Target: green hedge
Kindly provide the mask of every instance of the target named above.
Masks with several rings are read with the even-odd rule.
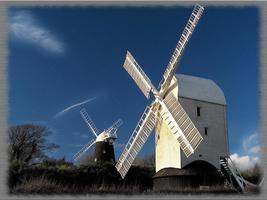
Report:
[[[132,166],[125,178],[123,180],[120,176],[113,164],[108,163],[101,166],[100,165],[84,166],[71,166],[67,165],[51,166],[45,166],[41,165],[37,166],[27,167],[10,166],[9,173],[9,184],[10,192],[15,187],[28,181],[33,179],[37,179],[41,177],[44,177],[52,182],[57,183],[63,186],[79,188],[80,187],[110,187],[115,186],[122,187],[137,187],[141,191],[145,191],[153,188],[153,183],[152,177],[154,174],[154,168],[148,167]]]

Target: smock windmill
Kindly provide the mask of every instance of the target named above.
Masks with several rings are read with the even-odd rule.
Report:
[[[158,89],[152,84],[150,80],[131,54],[127,51],[126,59],[123,66],[139,87],[148,100],[151,94],[156,98],[145,110],[126,146],[124,150],[116,164],[116,167],[121,176],[124,178],[138,153],[142,148],[148,137],[159,121],[163,121],[167,126],[173,136],[173,140],[178,141],[178,144],[186,156],[187,157],[194,153],[195,150],[203,139],[200,133],[177,99],[175,97],[169,90],[179,62],[190,37],[194,30],[201,16],[204,9],[201,5],[196,5],[185,27],[172,56],[164,73],[163,78],[159,85]]]
[[[85,108],[84,108],[80,110],[80,113],[86,124],[92,133],[94,134],[95,138],[91,140],[78,152],[73,156],[74,160],[77,160],[81,158],[87,150],[89,150],[95,143],[95,157],[94,161],[102,163],[106,161],[113,162],[115,161],[114,151],[114,147],[113,146],[114,142],[117,138],[117,133],[118,129],[122,124],[123,123],[121,119],[119,119],[115,122],[106,130],[105,130],[100,133],[99,132],[93,121],[87,112]]]

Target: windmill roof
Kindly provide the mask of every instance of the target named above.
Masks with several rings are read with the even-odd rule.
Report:
[[[179,96],[198,100],[225,105],[226,105],[226,100],[223,92],[217,84],[213,81],[209,79],[193,76],[181,74],[177,74],[176,76],[178,83],[178,88]]]

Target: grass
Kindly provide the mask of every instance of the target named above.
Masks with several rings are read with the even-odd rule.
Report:
[[[119,186],[115,185],[105,186],[100,186],[95,185],[89,186],[78,187],[74,185],[63,185],[58,183],[54,180],[50,180],[45,177],[46,176],[42,176],[38,178],[32,178],[28,180],[22,181],[24,182],[12,188],[11,194],[69,194],[73,195],[86,194],[122,194],[126,195],[139,194],[145,194],[149,195],[154,194],[191,194],[189,193],[196,194],[217,193],[226,194],[226,193],[230,194],[237,193],[233,189],[217,186],[211,187],[207,190],[200,190],[196,188],[185,188],[179,191],[177,190],[167,191],[161,192],[155,191],[151,188],[144,189],[137,185],[129,186]]]
[[[22,183],[17,185],[11,189],[11,193],[14,194],[16,193],[17,194],[21,193],[26,194],[52,194],[50,193],[57,194],[66,193],[69,191],[70,187],[64,186],[63,185],[56,182],[57,181],[50,180],[46,178],[43,176],[42,176],[38,178],[31,178],[28,180],[22,181]]]
[[[26,180],[12,188],[10,192],[12,194],[120,194],[133,194],[142,193],[142,189],[138,186],[118,186],[114,185],[106,186],[100,186],[100,187],[96,185],[88,186],[78,187],[74,185],[63,185],[59,183],[54,180],[50,180],[42,176],[43,177],[36,178],[32,178],[28,180]]]

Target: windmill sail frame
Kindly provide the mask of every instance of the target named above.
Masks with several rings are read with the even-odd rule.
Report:
[[[142,69],[134,58],[129,51],[127,51],[126,58],[123,66],[125,69],[133,79],[146,97],[148,99],[149,99],[151,90],[155,90],[155,88],[151,82],[150,80]]]
[[[80,110],[80,113],[81,115],[88,127],[95,136],[97,137],[99,132],[93,121],[87,112],[85,108],[84,108]]]
[[[186,46],[198,22],[203,13],[204,9],[201,5],[196,5],[193,10],[192,14],[191,14],[187,23],[178,42],[173,54],[172,54],[171,58],[163,75],[163,79],[161,81],[159,85],[160,90],[163,95],[165,94],[170,84],[172,78],[178,66],[178,64]]]
[[[115,167],[116,167],[118,171],[121,175],[124,178],[129,169],[137,155],[145,143],[150,134],[154,128],[155,126],[155,115],[153,110],[155,106],[151,105],[153,106],[147,106],[131,136],[128,142]]]

